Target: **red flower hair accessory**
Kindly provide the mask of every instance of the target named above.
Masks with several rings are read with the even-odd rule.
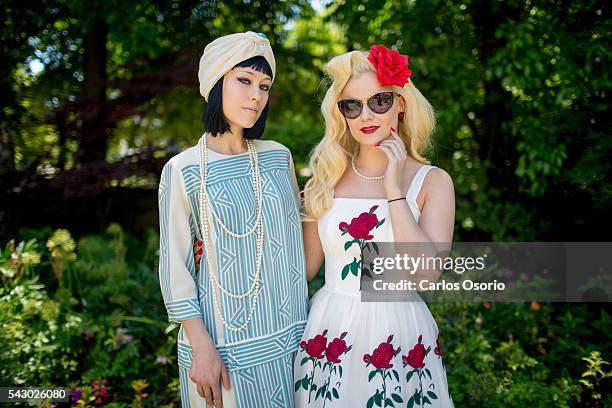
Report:
[[[408,67],[408,55],[402,55],[396,50],[391,50],[382,45],[371,45],[368,60],[377,68],[377,77],[381,85],[394,85],[402,87],[408,82],[412,72]]]

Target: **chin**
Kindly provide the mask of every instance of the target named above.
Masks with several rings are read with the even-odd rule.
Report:
[[[360,144],[373,146],[374,145],[380,141],[383,140],[380,136],[373,134],[367,135],[363,135],[359,130],[359,137],[354,137],[356,136],[352,135],[354,140]]]
[[[251,121],[246,121],[239,123],[239,127],[240,126],[244,129],[252,128],[255,124],[257,121],[258,120],[255,120]]]

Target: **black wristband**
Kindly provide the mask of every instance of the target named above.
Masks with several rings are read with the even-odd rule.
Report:
[[[399,197],[401,198],[391,199],[393,200],[388,200],[388,203],[390,203],[394,201],[401,200],[405,199],[403,198],[405,197]]]

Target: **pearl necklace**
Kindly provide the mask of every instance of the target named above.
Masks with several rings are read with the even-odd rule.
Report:
[[[236,294],[229,291],[220,284],[215,271],[211,266],[208,250],[204,251],[206,260],[209,270],[209,280],[211,285],[214,305],[218,312],[224,325],[229,331],[236,332],[245,330],[252,319],[262,285],[261,280],[261,268],[263,253],[264,230],[263,225],[263,197],[257,152],[251,139],[246,141],[249,154],[249,162],[251,169],[253,186],[257,208],[255,224],[246,233],[240,234],[233,232],[224,224],[210,203],[210,198],[207,191],[205,177],[207,173],[208,159],[206,137],[205,133],[200,140],[200,175],[201,179],[200,186],[200,223],[204,229],[203,240],[209,237],[210,228],[207,209],[210,208],[214,219],[228,235],[237,238],[245,238],[255,232],[257,240],[256,253],[256,270],[253,282],[248,291],[240,294]],[[225,295],[234,299],[242,299],[252,295],[252,304],[246,321],[241,326],[234,326],[227,322],[221,311],[216,292],[215,286]]]
[[[384,175],[380,176],[367,176],[363,175],[357,171],[357,170],[354,163],[355,156],[352,156],[351,161],[352,168],[355,173],[360,177],[367,180],[380,180],[384,179]]]

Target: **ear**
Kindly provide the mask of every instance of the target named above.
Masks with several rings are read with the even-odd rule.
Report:
[[[405,102],[403,96],[400,95],[398,99],[399,99],[399,104],[398,102],[399,108],[399,112],[405,112]]]

